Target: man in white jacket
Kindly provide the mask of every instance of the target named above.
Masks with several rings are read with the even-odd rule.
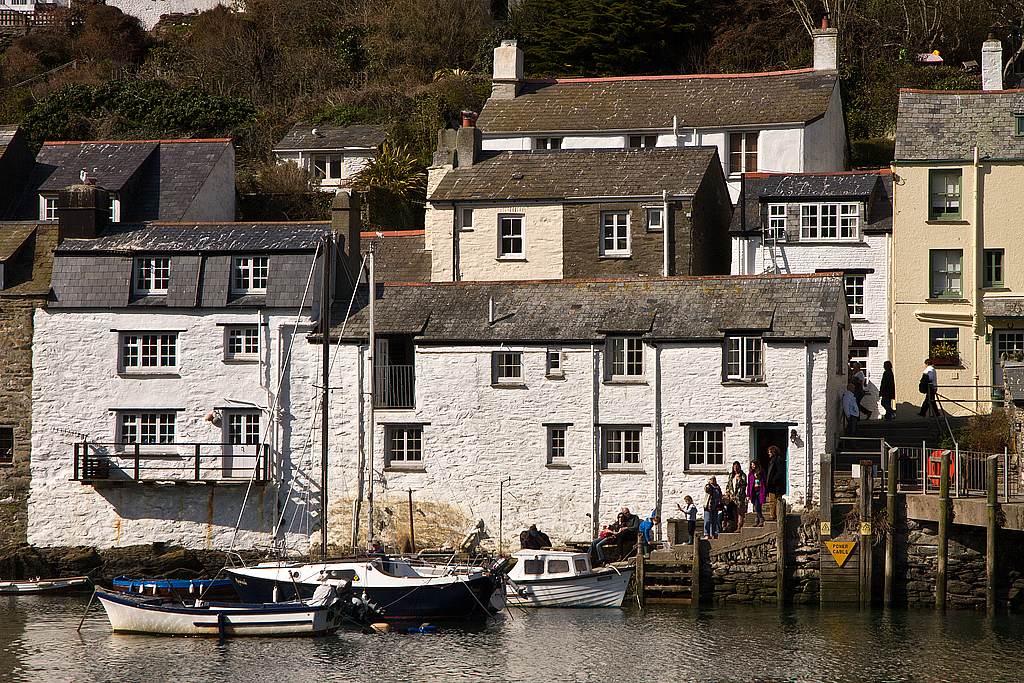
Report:
[[[847,421],[846,432],[846,436],[853,437],[857,436],[860,413],[860,408],[857,402],[855,394],[855,386],[852,382],[848,384],[842,400],[843,411]]]

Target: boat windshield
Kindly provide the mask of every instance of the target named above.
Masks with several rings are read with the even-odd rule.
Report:
[[[569,561],[566,559],[550,559],[548,562],[548,573],[554,574],[569,573]]]
[[[588,564],[587,559],[580,557],[574,559],[575,569],[578,574],[584,574],[588,572],[589,568]]]

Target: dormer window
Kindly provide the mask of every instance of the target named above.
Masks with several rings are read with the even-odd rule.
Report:
[[[58,199],[56,195],[40,195],[40,220],[47,221],[58,221],[57,206]]]
[[[143,257],[135,259],[135,293],[139,295],[164,295],[168,294],[170,262],[170,257]]]
[[[232,287],[233,292],[237,294],[265,294],[267,290],[267,285],[269,273],[269,257],[236,257],[233,264]]]
[[[800,236],[801,240],[851,240],[859,238],[859,204],[827,204],[804,204],[800,206],[801,214],[801,227]]]
[[[629,135],[627,141],[627,148],[630,149],[653,148],[657,146],[657,135]]]
[[[535,139],[535,149],[542,150],[558,150],[562,148],[562,144],[563,138],[559,137],[544,137]]]

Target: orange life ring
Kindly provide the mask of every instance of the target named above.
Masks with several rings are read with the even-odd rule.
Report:
[[[952,456],[952,452],[948,450],[933,450],[929,457],[927,464],[927,474],[930,486],[936,487],[940,487],[942,457],[946,454]],[[953,484],[955,477],[955,469],[951,463],[949,474],[950,485]]]

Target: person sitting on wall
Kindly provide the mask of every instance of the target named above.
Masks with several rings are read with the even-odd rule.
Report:
[[[626,558],[635,546],[638,539],[639,529],[641,521],[639,517],[631,513],[627,507],[623,507],[621,516],[622,520],[622,525],[615,533],[615,539],[618,552],[618,558],[620,561]]]
[[[616,533],[622,525],[623,516],[620,512],[615,523],[603,526],[598,538],[592,542],[588,551],[591,558],[591,562],[592,566],[596,567],[604,565],[606,560],[603,550],[604,545],[614,542]]]
[[[524,531],[520,534],[521,546],[524,549],[532,549],[537,550],[551,547],[551,543],[549,537],[544,533],[538,530],[536,525],[531,525],[528,530]]]

